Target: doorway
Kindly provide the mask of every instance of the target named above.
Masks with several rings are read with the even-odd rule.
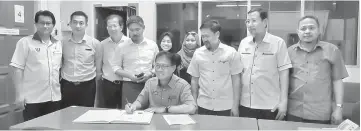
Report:
[[[136,15],[135,8],[136,7],[128,6],[116,6],[112,7],[95,7],[95,19],[96,17],[95,24],[95,37],[100,41],[101,41],[109,37],[108,30],[107,32],[106,25],[106,17],[112,14],[116,14],[120,15],[123,19],[123,29],[122,31],[125,36],[127,36],[127,34],[126,21],[129,16]]]

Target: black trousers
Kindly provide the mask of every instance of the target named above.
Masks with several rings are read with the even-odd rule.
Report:
[[[60,109],[60,101],[47,101],[49,102],[37,103],[27,103],[25,106],[25,110],[24,108],[23,115],[24,121],[27,121],[41,116],[45,115],[49,113],[51,113]]]
[[[231,110],[216,111],[209,110],[201,107],[199,105],[198,108],[198,114],[203,115],[210,115],[225,116],[231,116]]]
[[[127,100],[131,103],[133,103],[137,98],[139,94],[140,94],[144,87],[145,83],[137,83],[128,81],[124,81],[123,83],[122,90],[122,109],[124,109],[126,104],[127,104],[127,103],[126,99]],[[144,107],[148,107],[148,105],[141,105]]]
[[[101,90],[102,97],[101,101],[100,106],[104,108],[121,108],[122,98],[122,86],[123,82],[122,81],[117,83],[115,83],[103,78],[102,86],[100,90]]]
[[[246,117],[260,119],[264,119],[275,120],[278,112],[279,111],[271,112],[271,110],[255,109],[250,108],[242,106],[240,106],[239,109],[239,113],[240,117]]]
[[[96,86],[95,77],[94,79],[87,81],[79,83],[75,83],[62,79],[60,83],[61,83],[61,96],[62,94],[61,108],[65,108],[71,106],[77,106],[94,107],[95,97],[96,90]]]
[[[287,115],[286,120],[288,121],[301,122],[310,123],[325,124],[331,124],[331,121],[329,120],[321,121],[323,120],[314,120],[304,119],[300,117],[295,116],[288,114]]]

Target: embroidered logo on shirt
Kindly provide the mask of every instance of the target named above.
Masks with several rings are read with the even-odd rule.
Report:
[[[227,60],[220,60],[219,63],[223,63],[223,64],[229,61]]]
[[[152,91],[153,95],[159,95],[161,94],[157,91],[156,90]]]
[[[40,48],[36,48],[34,49],[38,52],[40,52]]]

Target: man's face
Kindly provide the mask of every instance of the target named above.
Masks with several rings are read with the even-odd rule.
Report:
[[[219,35],[220,33],[219,32],[215,32],[215,33],[208,28],[204,28],[202,29],[201,30],[201,34],[202,40],[207,49],[210,50],[212,46],[213,45],[217,44],[218,40],[219,41],[218,37],[219,39]]]
[[[170,60],[165,57],[166,56],[162,56],[158,58],[155,61],[155,72],[158,79],[163,80],[168,78],[172,76],[174,71],[175,71],[176,67],[176,66],[171,64]]]
[[[38,22],[35,24],[38,32],[45,34],[51,34],[52,30],[53,32],[54,25],[52,20],[50,16],[46,16],[40,15],[38,18]]]
[[[111,18],[113,19],[109,19],[107,22],[107,30],[110,36],[114,37],[119,35],[123,32],[121,32],[123,28],[124,27],[119,25],[119,21],[118,18]]]
[[[87,26],[86,18],[84,16],[76,15],[74,17],[73,15],[72,21],[71,19],[70,26],[71,28],[73,33],[79,34],[80,33],[84,33]]]
[[[255,12],[249,13],[247,16],[246,25],[251,35],[254,36],[257,34],[264,33],[266,30],[267,19],[262,20],[260,16],[260,13],[256,11]]]
[[[313,19],[307,18],[299,22],[298,33],[299,39],[302,41],[307,42],[311,42],[317,40],[320,33],[319,30],[318,26],[315,20]]]
[[[131,23],[128,27],[129,31],[129,35],[132,40],[135,41],[136,41],[143,38],[143,36],[144,28],[142,26],[137,23]]]

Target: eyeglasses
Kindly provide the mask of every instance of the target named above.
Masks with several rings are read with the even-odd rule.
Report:
[[[158,69],[165,69],[171,67],[173,65],[160,64],[155,64],[155,68]]]
[[[39,22],[36,24],[39,24],[43,26],[46,26],[44,25],[49,26],[54,24],[50,22]]]

